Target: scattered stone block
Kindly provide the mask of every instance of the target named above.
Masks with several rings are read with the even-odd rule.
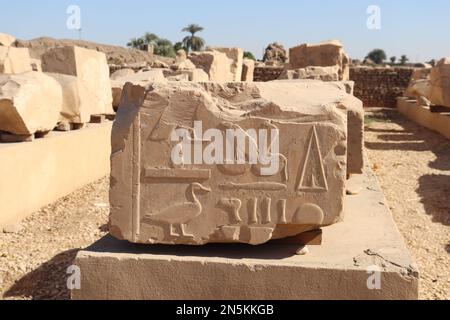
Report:
[[[59,119],[63,101],[61,85],[51,77],[42,73],[30,71],[25,73],[10,75],[0,75],[0,130],[8,132],[17,135],[29,136],[37,132],[46,132],[52,130],[56,125]]]
[[[234,63],[233,60],[228,58],[226,54],[218,51],[205,51],[201,52],[194,52],[190,55],[190,59],[196,67],[196,68],[203,69],[208,76],[210,81],[217,82],[230,82],[235,80],[235,75],[231,71],[231,65]]]
[[[119,77],[115,80],[111,80],[111,87],[113,99],[113,107],[116,111],[120,104],[122,93],[123,88],[126,83],[129,82],[135,85],[146,86],[152,83],[157,82],[167,82],[162,69],[151,69],[151,70],[138,73],[123,77]]]
[[[32,71],[32,63],[30,57],[28,48],[18,48],[12,47],[0,46],[0,74],[17,74],[25,72]]]
[[[97,96],[93,95],[93,93],[87,86],[86,88],[87,83],[78,77],[64,74],[46,73],[51,77],[55,79],[62,87],[63,99],[61,114],[59,121],[71,123],[89,123],[92,114],[100,114],[104,112],[103,105],[98,103]]]
[[[435,67],[432,68],[430,75],[431,91],[430,96],[430,100],[433,105],[445,106],[450,108],[450,57],[447,57],[440,60]]]
[[[68,46],[64,47],[58,47],[51,50],[41,56],[43,72],[64,74],[78,77],[86,89],[90,91],[92,97],[97,97],[91,102],[96,104],[95,110],[102,110],[98,113],[105,114],[113,113],[112,104],[112,97],[110,80],[109,75],[109,69],[106,58],[104,53],[75,46]]]
[[[16,40],[16,38],[10,35],[2,33],[0,33],[0,46],[11,47],[13,45]]]
[[[110,77],[111,80],[117,80],[123,77],[126,77],[131,76],[135,74],[135,72],[133,69],[129,68],[123,68],[125,69],[121,69],[114,72]]]
[[[233,81],[240,82],[242,77],[243,61],[244,57],[244,53],[242,49],[238,48],[230,48],[218,47],[214,47],[213,50],[221,52],[226,54],[227,57],[233,61],[230,67],[230,71],[233,75],[234,76]]]
[[[255,61],[251,59],[244,59],[243,61],[242,74],[241,81],[246,82],[253,82],[254,80]]]
[[[347,111],[352,107],[345,104],[353,98],[338,88],[327,90],[320,81],[316,86],[294,83],[208,83],[172,82],[166,84],[156,83],[147,89],[129,84],[125,86],[121,104],[114,125],[112,137],[112,171],[110,232],[116,237],[138,243],[189,244],[199,245],[213,242],[262,244],[270,240],[293,236],[338,222],[342,218],[347,168]],[[228,132],[242,134],[246,147],[236,147],[242,153],[243,165],[237,162],[238,156],[229,155],[229,161],[225,162],[219,158],[211,162],[189,159],[190,152],[171,139],[180,129],[192,138],[204,160],[213,149],[212,141],[221,141]],[[251,156],[261,156],[268,140],[252,138],[254,131],[264,135],[266,131],[274,139],[279,135],[279,150],[273,146],[266,156],[273,160],[270,165],[250,161]],[[214,139],[208,138],[208,129],[214,129]],[[184,156],[180,159],[174,160],[179,152]],[[235,145],[222,140],[223,145]]]
[[[339,73],[340,71],[339,66],[335,66],[325,67],[308,67],[299,69],[291,70],[285,70],[279,78],[280,79],[292,80],[297,79],[305,79],[327,81],[339,81],[340,77]]]
[[[20,224],[15,224],[11,225],[8,225],[3,228],[3,233],[10,234],[15,234],[19,233],[23,230],[23,226]]]
[[[299,69],[312,66],[321,67],[327,67],[338,66],[339,70],[339,80],[344,81],[349,80],[349,66],[350,62],[346,53],[344,52],[342,44],[339,41],[335,40],[333,41],[324,42],[317,44],[304,44],[290,49],[289,59],[289,65],[288,69]]]

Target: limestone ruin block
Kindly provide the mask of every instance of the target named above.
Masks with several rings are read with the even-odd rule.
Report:
[[[13,45],[16,40],[15,37],[12,36],[7,34],[1,33],[0,34],[0,46],[2,46],[9,47]]]
[[[233,81],[237,82],[241,81],[243,64],[244,56],[244,52],[241,48],[236,48],[214,47],[213,50],[221,52],[226,54],[227,57],[233,61],[230,67],[230,71],[233,75],[234,77]]]
[[[20,74],[8,75],[0,75],[0,130],[22,136],[28,136],[38,132],[47,132],[53,130],[58,121],[62,105],[62,89],[58,82],[52,78],[42,73],[33,71]]]
[[[431,104],[439,106],[450,107],[450,57],[448,57],[440,60],[435,67],[432,68],[430,76],[431,89],[430,98]]]
[[[424,97],[428,99],[431,97],[431,91],[432,89],[431,84],[429,79],[419,79],[417,80],[412,80],[409,85],[405,93],[407,97],[415,99],[419,99],[420,97]]]
[[[273,65],[281,65],[285,64],[288,60],[288,56],[284,46],[276,42],[275,43],[269,44],[267,48],[265,49],[265,53],[263,59],[263,61],[267,64],[269,63]]]
[[[164,75],[168,81],[182,81],[203,82],[208,82],[209,80],[209,76],[201,69],[194,69],[192,70],[177,70],[179,71],[171,70],[164,70]]]
[[[113,99],[113,107],[116,111],[119,106],[122,94],[123,87],[127,82],[145,87],[155,82],[167,82],[162,69],[151,69],[151,70],[140,72],[126,76],[118,77],[114,80],[110,80]]]
[[[28,48],[18,48],[12,47],[0,46],[0,74],[17,74],[25,72],[32,71],[32,65]]]
[[[339,80],[344,81],[349,80],[349,71],[350,59],[344,51],[343,46],[338,40],[334,40],[332,41],[324,42],[317,44],[304,44],[290,49],[289,62],[289,69],[299,69],[312,66],[321,67],[327,67],[338,66],[339,70]]]
[[[254,60],[245,58],[243,61],[243,64],[241,81],[246,82],[253,82],[254,78],[255,62]]]
[[[296,79],[305,79],[327,81],[340,81],[340,76],[339,74],[340,70],[339,66],[335,66],[325,67],[308,67],[299,69],[291,70],[284,70],[282,74],[280,75],[279,79],[293,80]]]
[[[62,74],[48,73],[46,74],[55,79],[60,84],[62,88],[63,99],[61,111],[60,122],[79,124],[89,123],[92,115],[102,114],[103,109],[99,109],[99,105],[96,101],[96,97],[93,95],[92,91],[87,88],[85,82],[80,80],[79,77]]]
[[[196,67],[204,70],[208,74],[210,81],[217,82],[231,82],[235,80],[235,75],[231,72],[233,60],[228,58],[226,54],[218,51],[204,51],[202,52],[194,52],[190,55],[190,59]]]
[[[335,105],[338,109],[343,108],[347,110],[347,120],[348,126],[347,130],[348,134],[347,143],[347,174],[362,174],[364,167],[364,111],[363,102],[357,98],[353,96],[354,81],[325,82],[318,80],[277,80],[273,82],[292,83],[297,83],[297,87],[303,90],[314,89],[318,91],[322,90],[334,95],[335,97]]]
[[[156,83],[147,89],[126,84],[112,134],[112,164],[110,198],[111,209],[110,232],[117,238],[145,244],[179,244],[200,245],[208,243],[238,243],[261,244],[270,240],[292,236],[338,222],[342,219],[347,153],[347,99],[337,99],[336,95],[347,94],[340,89],[328,90],[320,85],[308,86],[297,83],[214,83],[170,82],[166,84]],[[185,142],[180,145],[180,135]]]
[[[130,76],[135,74],[135,72],[133,69],[129,68],[123,68],[125,69],[121,69],[114,72],[110,77],[111,80],[117,80],[120,78]]]
[[[78,77],[87,89],[90,90],[92,96],[96,97],[94,102],[98,105],[95,109],[101,111],[100,114],[113,114],[111,87],[109,75],[109,67],[104,53],[75,46],[68,46],[64,47],[58,47],[51,50],[41,56],[43,72],[66,74]]]

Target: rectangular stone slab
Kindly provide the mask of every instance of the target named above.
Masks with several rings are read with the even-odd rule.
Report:
[[[261,244],[270,240],[292,236],[341,221],[346,173],[346,146],[347,124],[346,108],[336,101],[336,94],[347,94],[340,89],[325,91],[318,85],[310,88],[294,83],[232,83],[226,84],[204,83],[154,83],[148,92],[140,86],[126,85],[112,135],[112,164],[110,200],[111,204],[110,231],[116,237],[139,243],[189,244],[198,245],[209,243],[240,243]],[[170,138],[178,130],[185,130],[204,156],[213,141],[223,139],[227,130],[244,134],[246,145],[241,148],[246,160],[244,164],[236,164],[193,162],[176,163],[171,156],[179,145]],[[279,151],[270,155],[279,166],[267,173],[268,165],[248,162],[253,145],[260,145],[249,133],[252,129],[256,132],[279,130]],[[209,139],[202,136],[214,128],[222,136]],[[193,122],[201,122],[203,128],[193,134],[191,130],[199,130]]]
[[[112,107],[112,98],[111,85],[109,75],[109,69],[106,57],[104,53],[75,46],[68,46],[64,47],[58,47],[48,51],[41,56],[42,64],[42,69],[44,72],[65,74],[66,75],[76,76],[90,92],[91,96],[95,97],[95,100],[91,103],[95,105],[96,113],[101,114],[110,114],[114,113]]]
[[[104,299],[185,300],[207,300],[211,299],[242,300],[330,299],[387,300],[418,299],[419,274],[393,219],[385,198],[372,172],[367,168],[364,175],[354,177],[348,182],[354,187],[361,187],[363,191],[359,195],[345,197],[346,217],[344,222],[325,228],[323,236],[323,246],[310,246],[307,255],[294,255],[299,246],[291,245],[266,244],[258,247],[242,245],[211,245],[203,247],[169,246],[146,247],[106,237],[89,248],[78,253],[74,264],[81,268],[81,290],[72,290],[72,299],[79,300]],[[370,290],[367,284],[373,274],[367,271],[380,269],[381,289]]]

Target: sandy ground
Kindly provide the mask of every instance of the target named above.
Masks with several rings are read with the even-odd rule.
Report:
[[[372,110],[367,113],[366,146],[369,158],[389,201],[394,216],[400,230],[404,237],[421,272],[420,299],[450,299],[450,141],[399,116],[395,110]],[[109,180],[105,178],[80,190],[37,212],[23,222],[21,232],[9,234],[0,233],[0,299],[69,299],[69,293],[66,288],[66,270],[70,266],[77,251],[88,246],[105,235],[107,230],[108,200],[108,188]]]
[[[369,159],[388,200],[395,220],[420,270],[420,299],[450,299],[450,141],[438,134],[419,126],[400,115],[394,110],[378,110],[367,110],[366,117],[366,148]]]

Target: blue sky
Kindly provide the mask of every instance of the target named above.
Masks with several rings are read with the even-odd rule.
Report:
[[[81,9],[82,39],[109,44],[125,45],[129,39],[149,31],[176,42],[185,37],[181,30],[188,23],[198,23],[206,29],[201,35],[209,45],[238,46],[250,51],[261,57],[263,49],[270,42],[278,41],[288,47],[307,42],[313,43],[329,39],[340,39],[352,58],[362,58],[373,48],[384,48],[389,57],[407,54],[414,62],[450,56],[450,0],[320,0],[316,1],[290,0],[170,0],[163,1],[157,0],[46,0],[32,1],[18,0],[2,3],[2,16],[0,20],[0,32],[11,34],[21,39],[29,39],[45,35],[57,38],[78,38],[78,32],[66,29],[66,21],[68,17],[66,10],[69,5],[78,5]],[[381,10],[381,30],[370,30],[365,26],[369,16],[366,12],[368,5],[378,5]]]

